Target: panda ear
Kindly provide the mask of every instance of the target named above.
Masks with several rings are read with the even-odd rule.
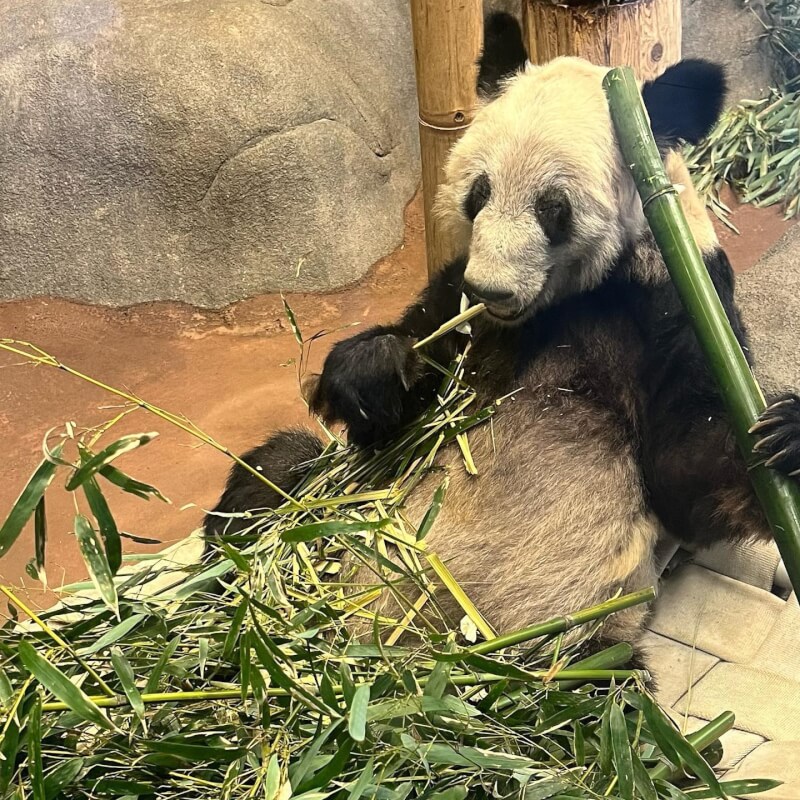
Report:
[[[668,149],[683,141],[695,144],[708,134],[720,115],[725,97],[726,83],[724,72],[721,66],[701,59],[687,59],[677,63],[653,81],[645,83],[642,90],[643,99],[649,115],[654,136],[660,147]]]
[[[478,95],[485,99],[492,99],[500,93],[502,81],[510,77],[523,68],[528,58],[520,25],[515,16],[502,12],[495,12],[486,17],[484,27],[484,46],[478,61],[479,69],[477,83]]]

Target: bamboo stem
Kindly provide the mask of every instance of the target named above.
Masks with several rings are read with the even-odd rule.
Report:
[[[546,670],[530,672],[530,680],[535,681],[545,680],[559,682],[625,681],[640,674],[637,670],[614,669],[571,669],[567,668],[551,675]],[[145,704],[203,702],[214,700],[241,700],[241,688],[226,690],[167,692],[142,694],[141,699]],[[453,685],[468,687],[508,680],[507,677],[488,674],[456,675],[449,680]],[[101,708],[118,707],[126,707],[130,705],[128,698],[123,695],[99,696],[88,697],[91,702]],[[55,701],[42,704],[43,711],[56,712],[69,710],[69,705],[60,701]],[[267,688],[266,695],[274,698],[291,696],[289,691],[281,688]],[[332,690],[339,695],[343,694],[342,686],[334,685]],[[249,689],[247,694],[249,698],[254,696],[253,690]],[[423,679],[419,682],[423,687],[428,679]],[[522,682],[522,678],[515,678],[514,682]]]
[[[640,92],[632,71],[628,67],[610,70],[604,80],[611,115],[625,162],[629,164],[650,226],[681,300],[689,315],[696,334],[721,393],[741,452],[748,463],[752,462],[752,449],[755,439],[749,431],[765,407],[765,400],[732,329],[687,223],[675,188],[668,179],[651,131]],[[770,525],[797,597],[800,600],[800,487],[793,481],[761,465],[755,465],[750,472],[751,480]]]
[[[485,310],[486,306],[482,302],[471,306],[457,316],[446,322],[428,336],[420,340],[413,345],[413,349],[418,350],[437,340],[447,333],[464,324]]]
[[[468,652],[484,655],[536,638],[563,632],[584,624],[601,619],[627,608],[652,601],[655,597],[655,591],[652,587],[641,591],[622,596],[572,614],[557,618],[477,644],[470,648]]]

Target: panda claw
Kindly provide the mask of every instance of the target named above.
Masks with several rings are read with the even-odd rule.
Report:
[[[756,423],[749,428],[748,433],[753,434],[757,432],[771,427],[772,426],[786,421],[785,417],[778,417],[770,416],[766,417],[762,416]]]
[[[784,448],[764,462],[764,466],[768,467],[772,467],[780,461],[788,452],[788,448]]]
[[[768,449],[771,444],[784,436],[780,431],[767,436],[759,440],[753,447],[753,452],[759,452]]]
[[[783,399],[775,402],[768,406],[763,413],[765,414],[775,409],[792,405],[797,402],[796,398],[792,396]]]

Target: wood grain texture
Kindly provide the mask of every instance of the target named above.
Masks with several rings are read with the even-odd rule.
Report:
[[[630,66],[641,80],[653,79],[681,58],[681,0],[644,0],[615,4],[556,4],[547,0],[523,0],[523,25],[531,62],[541,64],[563,55],[579,56],[602,66]]]
[[[450,149],[474,116],[476,105],[477,59],[482,46],[483,10],[482,0],[411,0],[411,6],[420,124],[420,135],[428,265],[431,274],[446,263],[455,253],[455,246],[437,224],[431,213],[437,188],[443,178],[443,166]]]

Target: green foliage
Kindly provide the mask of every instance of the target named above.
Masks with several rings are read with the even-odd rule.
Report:
[[[79,507],[75,530],[98,599],[77,598],[22,625],[11,620],[0,629],[0,800],[181,800],[290,800],[463,800],[467,797],[532,800],[717,797],[740,786],[718,786],[703,754],[711,740],[684,738],[647,696],[641,673],[618,668],[632,653],[623,643],[580,661],[579,646],[608,614],[653,597],[645,591],[496,638],[441,562],[426,549],[424,534],[434,526],[446,489],[436,480],[421,536],[401,512],[405,497],[432,468],[438,449],[491,417],[496,407],[474,410],[475,395],[462,383],[463,357],[444,376],[437,404],[383,452],[371,454],[350,450],[334,438],[291,499],[275,510],[253,516],[250,530],[218,540],[200,562],[155,591],[150,581],[171,576],[171,564],[150,562],[132,575],[114,571],[117,526],[106,502],[96,502],[107,482],[145,499],[158,493],[109,465],[108,459],[144,437],[128,437],[93,453],[94,438],[78,437],[77,460],[54,459]],[[12,534],[34,514],[52,474],[36,473],[13,510]],[[470,646],[436,600],[445,585],[485,640]],[[391,591],[397,608],[371,606],[377,595]],[[355,570],[372,564],[371,583],[355,582]],[[747,781],[747,793],[767,790],[774,782]],[[23,612],[27,607],[11,590],[3,592]],[[71,444],[76,434],[70,426],[61,444]]]
[[[706,140],[685,150],[686,159],[695,184],[719,219],[735,230],[729,219],[730,210],[720,198],[720,191],[726,183],[732,187],[742,202],[751,203],[758,207],[782,204],[786,218],[794,218],[800,211],[800,88],[800,2],[796,0],[769,0],[762,5],[744,1],[762,24],[765,36],[784,78],[768,97],[763,99],[746,99],[725,112]]]

